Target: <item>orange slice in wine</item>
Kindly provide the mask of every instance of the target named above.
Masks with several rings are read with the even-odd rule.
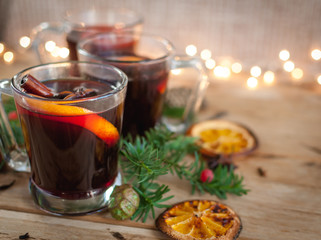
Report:
[[[85,108],[80,107],[76,106],[64,105],[72,102],[70,101],[65,101],[61,102],[53,101],[46,101],[31,99],[26,99],[27,105],[36,112],[44,114],[42,117],[47,119],[74,124],[84,128],[90,131],[105,142],[107,145],[112,146],[118,142],[119,138],[119,134],[117,128],[111,123],[102,117],[91,111]]]
[[[175,239],[180,240],[222,240],[236,239],[238,236],[242,228],[241,220],[233,210],[224,204],[210,200],[194,200],[177,203],[173,206],[162,213],[156,220],[156,227],[161,231]]]

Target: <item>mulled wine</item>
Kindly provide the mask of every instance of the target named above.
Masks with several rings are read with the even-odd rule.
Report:
[[[78,59],[77,54],[76,47],[79,40],[88,36],[101,32],[109,32],[115,29],[114,28],[113,26],[100,25],[102,26],[96,25],[98,26],[88,26],[80,28],[76,28],[71,31],[71,32],[67,34],[67,42],[70,53],[69,54],[70,60],[76,60]]]
[[[66,199],[83,199],[88,198],[94,194],[99,194],[113,184],[118,173],[117,166],[118,142],[119,133],[121,129],[122,119],[123,103],[106,109],[105,111],[93,112],[81,107],[61,104],[52,104],[51,100],[64,97],[69,102],[64,93],[76,94],[80,91],[85,92],[90,88],[92,97],[92,91],[96,97],[112,90],[113,86],[105,82],[89,80],[65,79],[57,79],[41,82],[55,93],[61,93],[61,97],[57,94],[50,98],[35,104],[30,99],[26,101],[28,107],[17,104],[17,108],[20,118],[25,140],[26,148],[31,165],[32,173],[31,180],[38,187],[49,194]]]
[[[140,135],[144,135],[144,132],[154,127],[161,117],[164,98],[169,72],[167,62],[162,61],[158,62],[150,62],[151,59],[143,56],[139,56],[132,52],[123,49],[118,51],[97,51],[96,54],[103,58],[114,61],[111,64],[121,69],[128,77],[128,84],[125,102],[123,129],[123,135],[131,134],[133,136]],[[143,63],[149,62],[147,65]]]
[[[143,34],[137,34],[130,32],[119,33],[112,32],[97,34],[86,38],[80,41],[77,48],[79,59],[83,61],[98,62],[112,65],[122,70],[128,76],[128,85],[125,103],[123,130],[123,136],[130,134],[133,136],[140,135],[144,135],[146,131],[155,126],[161,118],[162,110],[167,83],[171,66],[173,47],[170,42],[163,38],[158,36]]]
[[[168,76],[169,74],[167,62],[161,61],[152,62],[150,58],[135,54],[134,50],[136,42],[131,38],[124,40],[121,35],[115,36],[121,38],[121,41],[113,41],[114,44],[104,41],[99,42],[99,40],[92,45],[90,50],[92,54],[106,60],[123,71],[128,76],[128,84],[125,104],[123,128],[122,132],[124,136],[131,134],[132,136],[143,135],[145,131],[155,126],[162,114],[162,109]]]

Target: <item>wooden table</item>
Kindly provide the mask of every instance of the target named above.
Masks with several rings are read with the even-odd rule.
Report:
[[[204,118],[222,110],[228,113],[224,118],[244,124],[254,131],[260,142],[259,148],[249,156],[235,159],[235,163],[238,167],[236,172],[244,177],[244,182],[247,188],[251,190],[247,195],[240,197],[229,194],[227,200],[222,201],[234,209],[242,219],[243,227],[239,240],[254,239],[320,239],[321,233],[321,98],[320,86],[309,84],[302,86],[280,84],[270,87],[261,87],[255,90],[248,90],[240,82],[236,83],[232,80],[224,82],[216,81],[211,84],[206,95],[207,109],[199,115]],[[150,217],[146,223],[130,221],[117,221],[111,218],[107,211],[87,216],[75,217],[59,217],[48,214],[38,209],[34,204],[28,192],[28,173],[19,173],[8,170],[0,172],[0,181],[16,180],[14,186],[9,189],[0,192],[0,239],[17,239],[22,235],[28,232],[31,239],[149,239],[169,239],[154,227],[154,220]],[[167,203],[173,203],[185,200],[201,198],[219,200],[214,196],[197,194],[192,196],[188,182],[180,181],[174,176],[166,176],[159,180],[164,183],[169,185],[176,196]],[[258,172],[258,168],[264,169],[266,175],[261,177]],[[156,211],[157,216],[163,209]],[[13,65],[5,69],[14,69]]]

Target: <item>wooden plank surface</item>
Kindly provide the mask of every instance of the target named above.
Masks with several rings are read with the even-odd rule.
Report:
[[[318,87],[310,88],[304,88],[297,86],[284,86],[280,85],[269,88],[263,88],[251,91],[238,84],[214,82],[210,85],[206,100],[207,108],[200,116],[200,121],[220,111],[227,111],[225,118],[247,125],[257,136],[260,143],[258,150],[246,157],[235,159],[238,173],[244,177],[244,183],[250,191],[248,195],[240,197],[232,195],[222,202],[229,205],[238,213],[242,220],[243,228],[239,239],[243,240],[248,239],[319,239],[321,234],[321,157],[320,152],[321,144],[321,98]],[[147,223],[128,221],[121,222],[112,219],[107,211],[80,217],[59,217],[50,215],[36,208],[28,192],[28,173],[18,173],[8,170],[0,172],[0,182],[16,180],[14,186],[7,190],[0,192],[0,239],[18,239],[19,235],[29,232],[31,239],[166,239],[166,237],[155,229],[153,219],[149,218]],[[188,182],[179,180],[176,176],[169,175],[158,179],[163,183],[169,185],[175,197],[168,202],[172,203],[193,199],[212,199],[219,200],[215,196],[195,194],[191,196],[191,190]],[[258,168],[265,170],[266,176],[259,176]],[[156,214],[160,214],[163,209],[159,209]]]

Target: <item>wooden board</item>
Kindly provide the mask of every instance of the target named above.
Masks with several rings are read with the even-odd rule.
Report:
[[[200,115],[200,120],[208,117],[219,111],[224,111],[228,113],[224,118],[247,125],[258,137],[260,144],[258,150],[248,156],[235,159],[238,174],[244,176],[244,183],[250,191],[247,195],[240,197],[229,194],[227,200],[221,201],[234,209],[242,219],[243,227],[239,240],[268,239],[319,239],[321,234],[321,157],[320,152],[321,144],[321,95],[295,86],[279,86],[251,91],[234,84],[213,82],[207,94],[207,108]],[[33,239],[168,239],[164,235],[155,229],[154,220],[150,217],[146,223],[130,221],[117,221],[111,218],[107,211],[86,216],[76,217],[59,217],[48,214],[38,209],[33,203],[28,191],[28,174],[15,172],[8,170],[0,172],[0,183],[16,179],[14,186],[7,190],[0,192],[0,239],[16,239],[27,231]],[[189,183],[170,175],[158,179],[163,183],[169,185],[175,197],[168,202],[172,203],[193,199],[213,199],[218,200],[216,196],[195,194],[191,196],[191,189]],[[258,168],[264,169],[266,176],[261,176],[258,172]],[[160,214],[164,209],[158,209],[156,215]]]

